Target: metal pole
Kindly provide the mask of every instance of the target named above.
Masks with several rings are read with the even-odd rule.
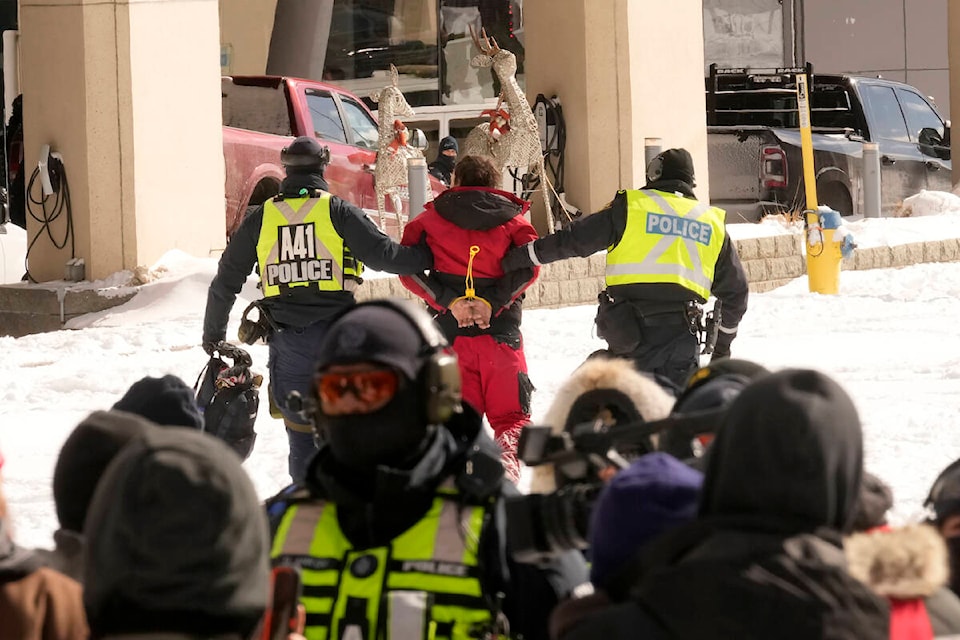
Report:
[[[862,151],[863,173],[863,192],[864,216],[868,218],[878,218],[882,216],[881,199],[881,174],[878,144],[874,142],[864,142]]]
[[[662,139],[657,137],[653,137],[649,138],[644,138],[644,142],[645,162],[644,167],[646,168],[650,163],[662,150]]]
[[[408,177],[408,187],[409,199],[408,220],[414,219],[423,209],[427,201],[427,186],[428,182],[427,173],[427,164],[425,158],[421,157],[413,157],[407,159]]]

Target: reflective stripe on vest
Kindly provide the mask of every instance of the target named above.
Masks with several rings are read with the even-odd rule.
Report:
[[[627,222],[621,241],[607,251],[606,286],[642,283],[674,283],[685,287],[705,299],[709,298],[716,265],[725,236],[725,211],[693,200],[653,190],[627,190]]]
[[[389,639],[472,638],[476,629],[492,621],[490,607],[483,595],[477,553],[485,515],[485,507],[458,504],[455,489],[441,488],[430,509],[420,521],[392,540],[389,546],[355,551],[339,528],[336,504],[319,501],[292,504],[283,516],[274,539],[271,554],[274,564],[296,565],[300,568],[303,587],[302,601],[307,611],[306,639],[311,640],[354,638],[358,640]]]
[[[270,200],[264,203],[264,210],[257,250],[263,294],[266,298],[278,296],[289,288],[316,286],[321,291],[355,291],[363,265],[353,259],[333,225],[330,216],[330,194],[325,193],[319,197]]]

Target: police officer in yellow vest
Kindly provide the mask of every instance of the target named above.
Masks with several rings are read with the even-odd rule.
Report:
[[[273,564],[293,564],[301,569],[307,640],[409,640],[520,637],[530,640],[548,637],[547,622],[551,609],[588,578],[582,555],[573,551],[539,565],[520,564],[511,558],[505,535],[504,498],[519,493],[505,478],[498,447],[484,431],[479,415],[461,400],[457,357],[427,312],[409,300],[389,299],[361,303],[334,321],[325,339],[307,406],[324,443],[309,466],[304,483],[287,488],[266,503],[273,533]]]
[[[699,366],[700,342],[694,325],[701,306],[713,295],[721,304],[720,324],[712,358],[728,357],[740,321],[747,308],[748,284],[740,259],[725,230],[725,212],[695,200],[695,177],[692,157],[686,149],[668,149],[654,158],[647,169],[647,184],[640,190],[621,190],[605,209],[576,221],[557,232],[509,252],[501,262],[504,272],[576,256],[585,257],[606,248],[606,289],[602,292],[596,321],[598,335],[607,341],[611,355],[632,359],[639,370],[653,373],[682,388],[688,376]]]
[[[423,246],[403,247],[382,233],[361,209],[331,194],[323,172],[329,160],[329,149],[310,136],[299,137],[280,152],[286,175],[277,197],[250,209],[221,256],[217,273],[209,286],[202,338],[203,349],[212,354],[219,342],[225,340],[229,315],[237,296],[254,267],[258,265],[263,298],[259,303],[262,326],[268,326],[270,398],[282,414],[290,446],[289,471],[293,479],[301,479],[315,447],[312,429],[300,415],[286,408],[286,399],[293,390],[305,396],[310,387],[317,350],[333,317],[355,303],[354,292],[360,283],[364,263],[377,270],[401,274],[419,273],[433,264],[431,252]]]

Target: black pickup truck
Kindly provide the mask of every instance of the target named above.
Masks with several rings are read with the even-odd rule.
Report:
[[[951,191],[950,123],[941,117],[932,103],[912,86],[884,79],[847,75],[814,75],[812,67],[768,70],[720,69],[712,64],[706,86],[710,203],[726,210],[728,222],[755,221],[767,214],[804,210],[806,204],[796,92],[797,74],[807,74],[818,203],[827,205],[845,215],[861,215],[863,208],[863,143],[876,142],[881,160],[881,215],[892,215],[903,199],[924,190]]]

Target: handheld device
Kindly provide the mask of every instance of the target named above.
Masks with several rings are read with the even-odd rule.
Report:
[[[272,588],[271,605],[266,611],[263,628],[262,640],[286,640],[291,632],[299,632],[298,625],[298,606],[302,591],[299,571],[296,567],[286,566],[273,567],[271,574],[271,584]]]

